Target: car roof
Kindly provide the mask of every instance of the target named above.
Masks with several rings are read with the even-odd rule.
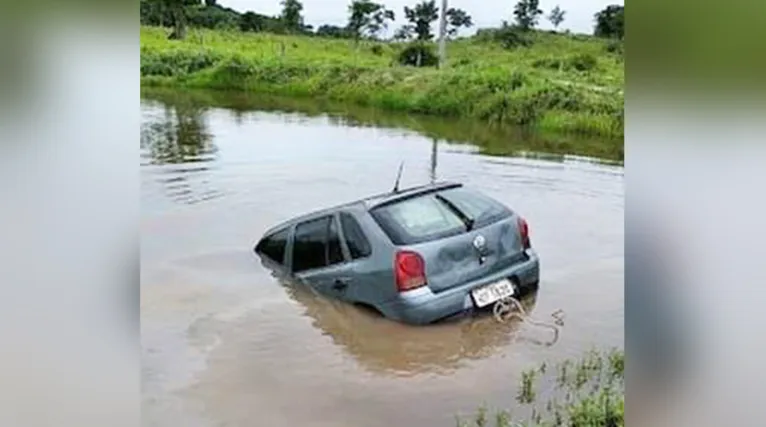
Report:
[[[386,205],[420,195],[448,189],[462,187],[463,184],[455,182],[437,182],[408,188],[394,192],[390,192],[368,197],[362,200],[368,210]]]
[[[428,193],[450,189],[463,187],[462,183],[447,181],[436,182],[398,190],[371,196],[345,203],[309,212],[282,222],[269,228],[263,235],[267,235],[284,228],[289,227],[297,223],[325,215],[332,214],[340,210],[349,208],[360,207],[365,210],[369,210]]]

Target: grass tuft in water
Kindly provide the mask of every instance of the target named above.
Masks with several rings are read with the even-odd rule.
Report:
[[[534,370],[528,370],[523,372],[522,373],[522,377],[520,390],[516,400],[520,403],[531,403],[536,399],[536,394],[534,388],[534,383],[536,371]]]
[[[495,412],[495,427],[529,426],[624,427],[624,350],[614,349],[607,351],[598,351],[594,349],[586,353],[578,359],[566,359],[556,365],[556,372],[549,372],[549,376],[542,372],[548,364],[544,362],[538,367],[523,372],[517,401],[521,406],[514,409],[516,413],[526,411],[529,415],[525,418],[513,418],[507,410]],[[487,408],[483,405],[470,421],[458,418],[458,427],[487,427]],[[538,396],[546,396],[547,400],[540,406],[538,400]],[[545,385],[549,386],[540,393],[535,391]]]

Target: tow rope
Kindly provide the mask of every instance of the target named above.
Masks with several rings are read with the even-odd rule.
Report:
[[[554,337],[550,344],[554,343],[558,340],[559,332],[559,327],[564,326],[564,312],[560,309],[552,313],[553,323],[537,320],[528,315],[526,311],[523,307],[520,301],[512,297],[507,297],[496,302],[493,307],[493,314],[495,319],[500,323],[504,323],[514,318],[526,323],[547,328],[553,331]]]

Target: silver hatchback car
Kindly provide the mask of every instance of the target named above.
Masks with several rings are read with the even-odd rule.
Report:
[[[539,259],[531,244],[528,223],[519,214],[492,198],[458,183],[442,182],[396,191],[321,210],[289,220],[269,229],[253,248],[255,252],[278,277],[309,286],[322,295],[373,308],[389,318],[411,324],[427,324],[463,313],[487,308],[500,299],[537,288],[539,283]]]

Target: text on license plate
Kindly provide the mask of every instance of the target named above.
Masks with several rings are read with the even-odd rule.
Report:
[[[472,295],[477,307],[484,307],[497,301],[511,296],[515,293],[512,284],[509,280],[503,280],[472,290]]]

